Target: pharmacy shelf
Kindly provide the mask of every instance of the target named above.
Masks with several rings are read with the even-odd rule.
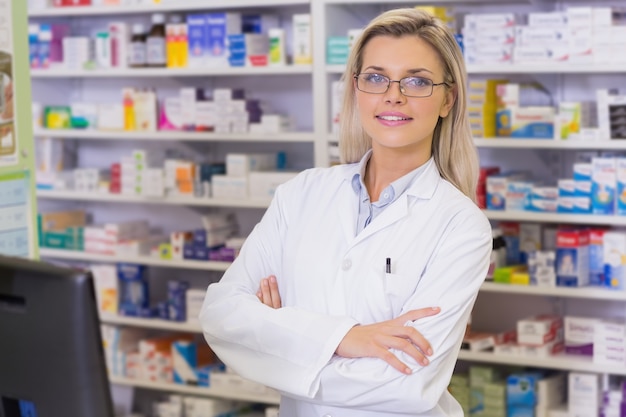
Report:
[[[50,190],[38,189],[36,193],[38,198],[47,199],[78,201],[87,201],[121,203],[155,204],[164,205],[190,206],[201,207],[220,207],[253,208],[266,209],[269,205],[271,201],[263,200],[227,199],[203,198],[178,196],[176,197],[154,197],[130,195],[108,193],[86,192],[80,192],[68,190]]]
[[[541,149],[578,150],[582,149],[597,150],[626,150],[626,140],[601,140],[595,141],[573,140],[538,139],[526,138],[478,138],[473,141],[477,147],[484,148],[502,148],[525,149]]]
[[[506,294],[525,295],[546,296],[568,298],[576,298],[604,300],[626,301],[626,291],[621,291],[590,287],[581,287],[577,288],[569,287],[547,287],[541,286],[519,285],[506,284],[491,282],[484,282],[480,289],[481,292],[506,293]]]
[[[152,266],[199,270],[214,271],[224,271],[230,266],[230,262],[203,261],[181,260],[165,260],[147,256],[126,256],[104,255],[85,252],[59,249],[39,248],[40,257],[47,258],[91,262],[116,263],[131,263]]]
[[[553,74],[598,74],[621,73],[626,72],[626,63],[614,64],[573,64],[568,62],[556,63],[516,64],[499,64],[477,65],[470,64],[466,66],[468,74]]]
[[[518,138],[500,137],[498,138],[475,138],[474,142],[477,148],[493,148],[516,149],[532,149],[579,150],[626,150],[626,140],[610,140],[610,139],[594,141],[576,140],[536,139],[530,138]],[[336,143],[338,140],[337,134],[329,133],[326,140],[330,143]]]
[[[199,324],[166,320],[161,319],[128,317],[101,313],[100,316],[100,320],[102,323],[114,325],[165,330],[180,332],[198,333],[202,333],[202,331]]]
[[[523,211],[508,211],[484,210],[484,212],[490,220],[507,221],[517,221],[538,222],[549,223],[572,224],[600,225],[617,226],[626,226],[626,216],[612,215],[573,214],[563,213],[550,213]]]
[[[275,405],[279,404],[280,400],[278,395],[272,395],[242,392],[238,392],[230,388],[201,387],[189,386],[180,384],[168,383],[160,383],[114,376],[109,376],[109,381],[115,385],[121,385],[154,390],[172,392],[176,392],[181,394],[185,394],[235,400],[247,402],[269,404]]]
[[[40,78],[103,78],[158,77],[162,78],[169,77],[207,77],[230,76],[251,76],[274,75],[287,75],[312,74],[312,65],[286,65],[284,66],[242,67],[222,67],[182,68],[178,69],[174,68],[136,68],[114,69],[96,69],[90,70],[58,68],[44,69],[31,69],[31,78],[35,79]]]
[[[529,357],[518,355],[497,355],[491,352],[472,352],[465,350],[461,350],[458,357],[459,360],[484,363],[532,367],[549,369],[573,371],[597,373],[605,373],[613,375],[626,375],[626,367],[620,367],[613,365],[601,365],[593,363],[592,358],[584,356],[562,354],[544,357]]]
[[[577,64],[565,63],[543,64],[509,64],[469,65],[465,66],[469,75],[505,74],[562,74],[566,73],[571,74],[597,74],[626,73],[626,63],[618,64]],[[329,74],[343,74],[346,65],[336,64],[334,65],[326,65],[326,72]]]
[[[175,131],[110,131],[90,129],[46,129],[36,128],[34,131],[34,137],[42,137],[72,139],[89,140],[108,140],[126,141],[130,140],[153,141],[173,141],[198,142],[249,142],[272,143],[282,142],[305,143],[313,143],[315,139],[315,134],[308,132],[286,132],[267,134],[255,134],[247,133],[241,134],[225,133],[203,132]]]
[[[81,16],[122,15],[142,13],[175,12],[206,10],[226,9],[230,10],[240,8],[255,7],[259,6],[259,0],[213,0],[209,2],[203,2],[201,6],[197,0],[171,0],[152,4],[128,6],[83,6],[61,7],[53,7],[29,10],[29,17],[58,17]],[[263,7],[279,7],[297,5],[306,5],[310,4],[310,0],[263,0]]]

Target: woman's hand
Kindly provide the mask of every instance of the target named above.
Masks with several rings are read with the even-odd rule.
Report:
[[[344,337],[335,352],[339,356],[348,358],[371,357],[378,357],[401,372],[407,374],[411,374],[411,369],[389,350],[393,349],[403,351],[425,367],[430,361],[425,357],[433,354],[430,344],[415,328],[404,325],[408,321],[413,321],[440,313],[440,308],[434,307],[410,311],[394,319],[368,325],[358,325],[352,328]]]
[[[430,344],[415,328],[404,325],[408,321],[413,321],[440,313],[440,309],[435,307],[410,311],[394,319],[368,325],[358,325],[354,327],[346,334],[335,352],[339,356],[348,358],[369,357],[379,357],[401,372],[408,374],[412,372],[410,368],[396,357],[389,349],[401,350],[412,357],[419,363],[425,366],[429,363],[427,357],[433,354]],[[261,280],[259,289],[256,294],[260,301],[268,306],[276,309],[282,306],[276,277],[272,275]]]
[[[270,307],[277,309],[282,306],[277,281],[275,276],[271,275],[270,276],[262,279],[260,283],[260,287],[256,294],[260,301]]]

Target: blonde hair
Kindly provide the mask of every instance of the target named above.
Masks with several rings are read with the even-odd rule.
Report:
[[[440,118],[434,130],[432,149],[433,156],[442,177],[450,182],[466,195],[474,201],[478,174],[478,156],[474,143],[467,114],[466,97],[466,82],[467,76],[463,56],[455,38],[440,20],[422,10],[406,8],[387,11],[373,19],[365,29],[352,49],[343,78],[344,86],[344,93],[340,124],[340,133],[339,144],[342,163],[357,163],[372,146],[372,140],[362,127],[357,109],[353,76],[362,70],[364,48],[371,39],[378,36],[416,36],[430,44],[438,52],[444,71],[443,81],[456,90],[456,98],[449,114],[444,118]]]

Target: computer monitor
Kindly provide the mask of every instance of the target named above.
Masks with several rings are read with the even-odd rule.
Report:
[[[107,375],[92,277],[88,271],[65,268],[42,262],[4,256],[0,255],[0,417],[114,417],[113,406]]]

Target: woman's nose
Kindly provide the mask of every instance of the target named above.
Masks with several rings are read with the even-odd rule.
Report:
[[[400,81],[394,81],[392,80],[386,93],[385,94],[385,101],[397,103],[402,102],[405,98],[401,91]]]

